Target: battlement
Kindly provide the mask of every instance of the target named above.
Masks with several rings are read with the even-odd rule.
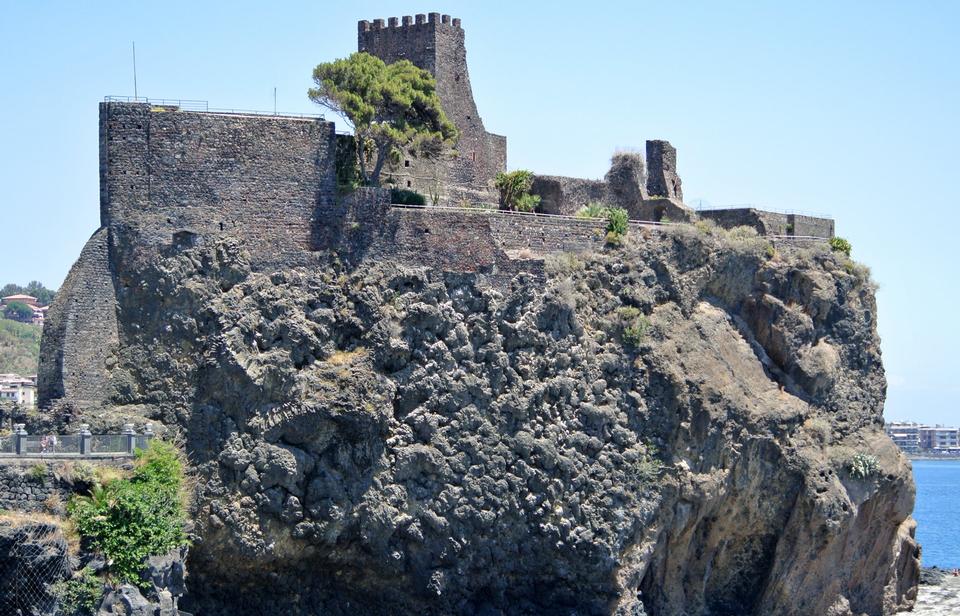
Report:
[[[358,23],[358,32],[362,33],[372,31],[392,29],[399,29],[411,27],[444,25],[445,26],[450,26],[457,29],[461,29],[461,20],[458,18],[453,18],[449,15],[437,13],[430,13],[428,14],[417,14],[414,16],[390,17],[385,20],[381,18],[370,20],[360,20]]]

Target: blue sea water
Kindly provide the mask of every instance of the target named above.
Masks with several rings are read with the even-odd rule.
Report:
[[[928,567],[933,565],[943,568],[960,568],[960,461],[916,460],[912,463],[917,492],[913,517],[918,521],[917,538],[922,547],[922,565]]]

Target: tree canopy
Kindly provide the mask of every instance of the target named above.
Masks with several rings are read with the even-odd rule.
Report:
[[[378,58],[364,52],[357,52],[346,58],[320,64],[313,71],[315,86],[307,92],[311,100],[342,115],[353,125],[361,174],[365,183],[376,185],[384,165],[395,148],[410,148],[428,155],[455,141],[458,129],[446,118],[436,92],[436,79],[427,71],[417,67],[405,59],[388,65]],[[372,148],[373,170],[367,170],[368,148]]]
[[[25,303],[14,301],[4,306],[4,316],[9,319],[14,319],[20,321],[30,321],[33,314],[33,309]]]
[[[46,288],[43,284],[38,281],[30,281],[27,286],[22,286],[12,283],[8,283],[0,289],[0,297],[4,297],[12,295],[23,294],[35,297],[40,305],[47,305],[51,303],[55,295],[55,291]]]

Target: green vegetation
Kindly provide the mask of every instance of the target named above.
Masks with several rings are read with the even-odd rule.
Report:
[[[0,373],[14,373],[22,375],[36,374],[38,362],[42,326],[30,323],[24,323],[0,318]]]
[[[24,322],[28,322],[32,319],[33,313],[33,309],[25,303],[14,301],[5,305],[3,313],[5,318]]]
[[[95,614],[97,608],[102,596],[104,585],[102,580],[89,568],[84,568],[78,572],[70,579],[56,583],[53,587],[53,592],[59,602],[59,613],[68,616],[86,616]]]
[[[841,237],[833,237],[829,240],[829,244],[832,251],[836,252],[840,252],[849,257],[852,249],[851,243],[847,240]]]
[[[69,502],[67,510],[79,533],[90,542],[92,547],[107,558],[111,573],[125,582],[143,584],[139,576],[143,560],[150,555],[163,554],[187,542],[184,530],[186,497],[184,485],[185,477],[179,451],[169,443],[153,440],[146,450],[138,450],[136,467],[129,478],[120,478],[94,486],[90,496],[76,496]]]
[[[623,236],[628,232],[628,212],[622,208],[611,208],[601,203],[593,202],[580,208],[575,214],[576,217],[590,219],[601,219],[605,218],[607,220],[606,237],[607,244],[621,245]]]
[[[861,479],[870,477],[879,473],[880,470],[878,458],[872,455],[863,453],[856,453],[847,464],[851,477]]]
[[[582,207],[574,214],[576,218],[595,219],[606,218],[609,208],[604,204],[596,202],[592,202]]]
[[[46,479],[48,472],[47,466],[42,463],[37,463],[30,467],[27,474],[34,481],[40,483],[44,483]]]
[[[639,346],[646,337],[650,327],[650,323],[647,317],[637,308],[630,306],[622,306],[617,311],[618,324],[622,331],[622,338],[624,342],[632,346]]]
[[[643,455],[635,464],[632,470],[632,474],[637,481],[643,485],[649,485],[659,478],[663,468],[662,462],[656,458],[656,449],[652,445],[646,444]]]
[[[622,208],[609,208],[607,212],[607,219],[608,223],[607,228],[607,232],[617,234],[622,236],[627,234],[628,228],[628,214],[626,210]]]
[[[498,172],[494,184],[499,192],[499,204],[501,209],[524,212],[534,212],[539,205],[541,200],[540,196],[528,194],[533,182],[534,174],[528,170],[518,170],[510,172]]]
[[[49,305],[53,300],[55,296],[55,291],[46,288],[43,284],[38,281],[31,281],[25,286],[21,286],[14,283],[8,283],[0,289],[0,297],[22,294],[35,297],[39,305]]]
[[[412,190],[393,188],[391,188],[391,203],[395,204],[412,205],[426,205],[426,197],[418,192]]]
[[[378,58],[364,52],[357,52],[347,58],[317,65],[312,74],[317,87],[309,89],[308,95],[313,101],[330,109],[343,116],[353,126],[362,183],[370,185],[378,185],[383,167],[398,148],[409,148],[428,157],[437,154],[457,138],[457,129],[445,116],[436,92],[436,82],[430,72],[417,67],[409,61],[403,60],[388,65]],[[373,170],[367,170],[368,157],[373,159]],[[373,156],[368,156],[368,149],[373,149]]]

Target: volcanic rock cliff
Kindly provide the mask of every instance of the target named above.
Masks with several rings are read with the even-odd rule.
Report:
[[[116,270],[119,349],[109,364],[116,413],[151,418],[182,434],[199,480],[186,609],[208,614],[832,614],[888,614],[913,603],[918,573],[910,465],[881,431],[885,383],[880,354],[873,289],[864,270],[824,248],[795,249],[701,227],[682,226],[661,233],[633,230],[624,246],[546,258],[544,265],[495,285],[483,273],[456,273],[371,259],[354,268],[331,258],[274,273],[252,271],[242,243],[225,238],[134,262],[122,258],[128,248],[115,238],[110,257],[127,265]],[[876,455],[880,469],[865,477],[851,475],[850,462],[858,454]]]

